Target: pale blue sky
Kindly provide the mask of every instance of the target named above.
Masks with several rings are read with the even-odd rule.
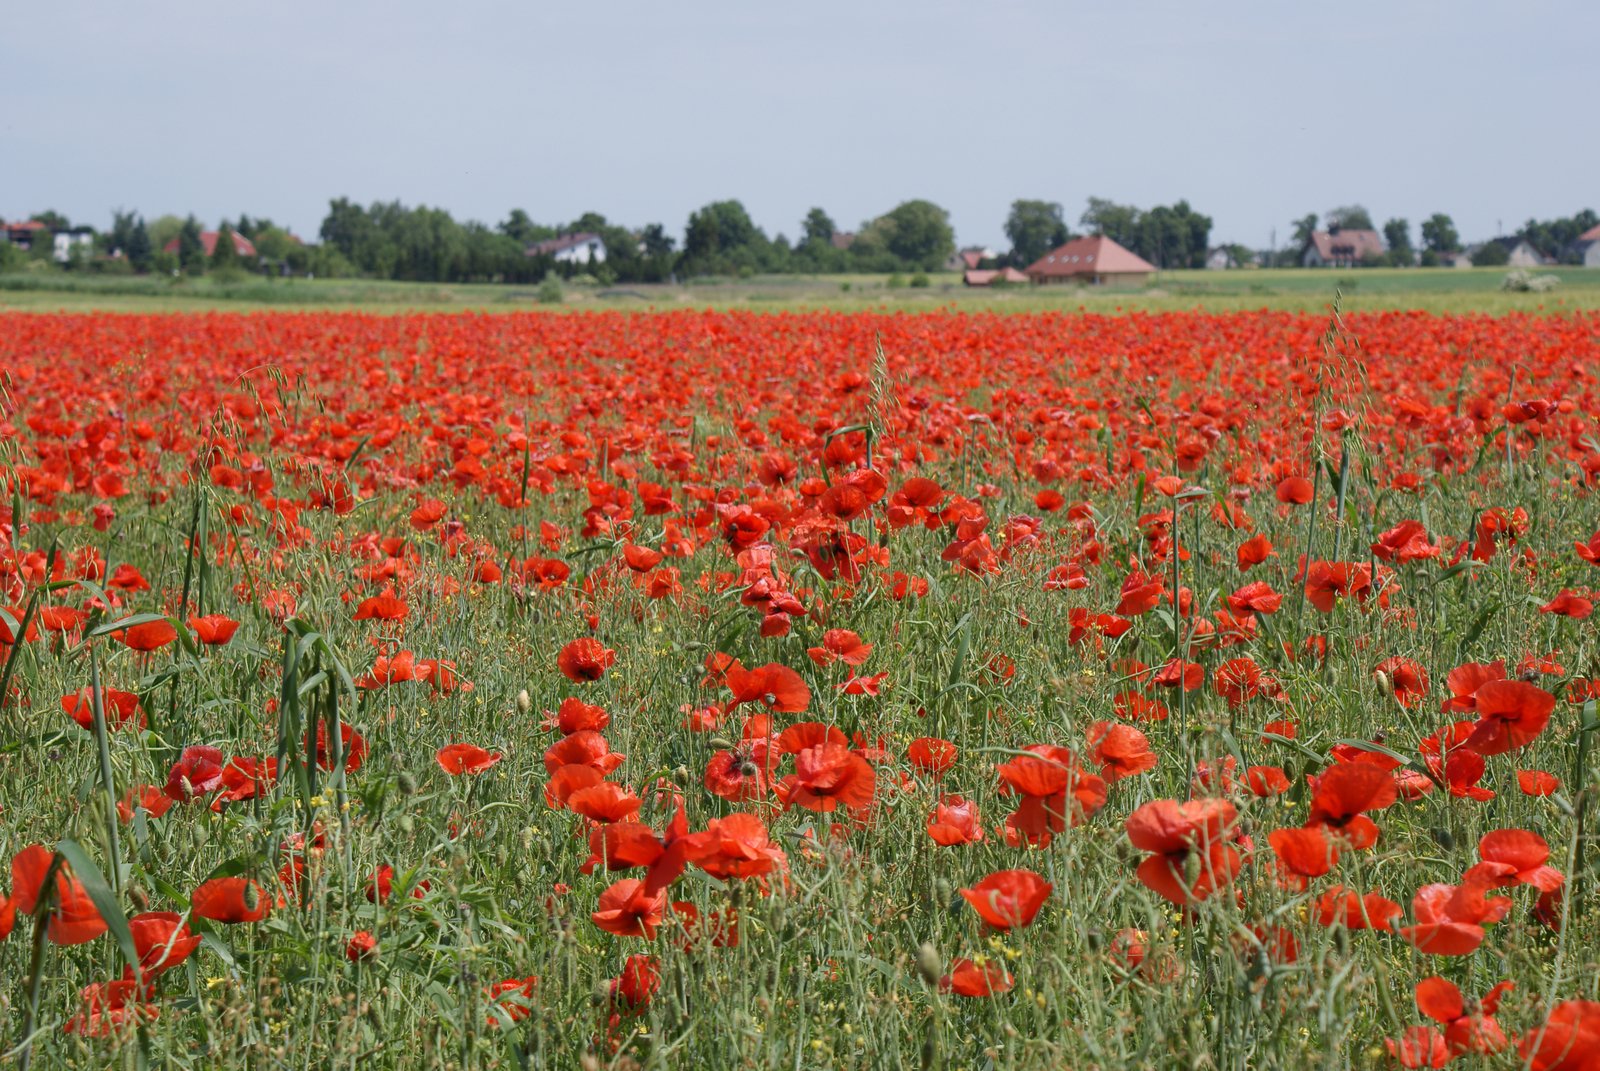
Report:
[[[118,205],[154,215],[194,211],[208,225],[246,211],[315,235],[330,196],[426,203],[493,224],[518,205],[542,222],[563,222],[591,208],[632,226],[658,220],[679,235],[690,211],[709,200],[739,197],[767,233],[795,235],[806,209],[819,204],[847,229],[909,197],[926,197],[950,209],[960,242],[1001,244],[1007,207],[1018,196],[1062,201],[1074,223],[1091,193],[1145,206],[1185,197],[1216,220],[1212,238],[1265,246],[1274,226],[1282,243],[1294,217],[1351,202],[1365,203],[1377,220],[1451,212],[1466,239],[1600,203],[1600,145],[1593,111],[1600,98],[1600,4],[1593,0],[1134,2],[850,2],[512,3],[391,0],[20,0],[8,10],[0,53],[0,218],[50,207],[100,227]]]

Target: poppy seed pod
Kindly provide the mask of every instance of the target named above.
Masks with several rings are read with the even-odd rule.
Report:
[[[936,985],[942,972],[941,961],[937,951],[931,943],[924,942],[918,948],[915,960],[916,969],[926,984]]]
[[[416,794],[418,787],[415,777],[408,771],[399,771],[396,780],[396,784],[402,794],[409,797]]]
[[[518,712],[524,716],[530,713],[531,709],[531,698],[529,693],[525,688],[517,694],[515,702]]]

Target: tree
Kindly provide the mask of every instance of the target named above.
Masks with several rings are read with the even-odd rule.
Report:
[[[1509,261],[1509,251],[1505,245],[1498,241],[1488,241],[1474,251],[1471,259],[1474,267],[1485,267],[1505,266]]]
[[[1334,233],[1343,230],[1375,230],[1370,214],[1364,207],[1358,204],[1353,204],[1330,209],[1325,215],[1328,231]]]
[[[1103,235],[1131,249],[1138,241],[1139,210],[1132,206],[1120,205],[1107,199],[1091,196],[1088,200],[1088,205],[1080,220],[1080,224],[1088,229],[1091,233]]]
[[[67,217],[53,210],[46,210],[33,213],[27,219],[42,223],[52,232],[71,230],[71,224]]]
[[[1443,213],[1436,213],[1421,224],[1421,236],[1425,249],[1436,254],[1455,252],[1460,249],[1459,237],[1451,217]]]
[[[1392,218],[1383,225],[1383,235],[1389,250],[1390,262],[1398,266],[1410,266],[1415,259],[1410,237],[1409,222],[1403,218]]]
[[[1024,267],[1037,261],[1052,249],[1059,247],[1071,239],[1071,234],[1064,220],[1063,208],[1059,203],[1036,200],[1019,199],[1013,202],[1004,227],[1008,239],[1011,243],[1010,262],[1013,266]]]
[[[802,245],[813,243],[831,245],[837,230],[834,220],[820,207],[814,207],[807,214],[802,224]]]
[[[237,269],[241,268],[241,260],[235,244],[234,230],[224,221],[219,227],[216,240],[211,257],[212,270]]]
[[[1311,213],[1294,222],[1293,243],[1297,251],[1303,250],[1311,241],[1314,233],[1318,228],[1319,217],[1315,213]]]
[[[511,211],[506,219],[499,224],[496,229],[500,234],[513,239],[525,246],[556,236],[554,228],[535,223],[523,209],[517,208]]]
[[[197,275],[205,273],[206,259],[199,223],[192,214],[183,221],[178,237],[178,264],[185,273]]]
[[[753,223],[743,205],[737,199],[709,203],[690,215],[686,228],[683,252],[679,260],[679,269],[686,275],[750,273],[765,269],[771,264],[773,255],[770,242],[764,233]]]
[[[155,220],[150,222],[148,229],[153,249],[156,253],[162,253],[167,245],[174,239],[178,237],[185,221],[174,215],[168,214],[159,217]]]
[[[884,248],[908,268],[920,268],[924,270],[938,270],[954,251],[954,233],[946,210],[926,200],[919,199],[904,202],[874,222],[874,227],[880,227]]]
[[[142,215],[137,220],[130,231],[123,249],[129,263],[134,270],[141,273],[149,271],[152,266],[155,248]]]

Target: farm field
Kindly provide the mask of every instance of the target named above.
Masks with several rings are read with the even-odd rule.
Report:
[[[182,278],[66,275],[59,273],[0,276],[0,310],[141,312],[273,309],[388,311],[513,311],[543,308],[638,311],[653,309],[928,311],[949,307],[967,311],[1120,313],[1126,311],[1325,311],[1337,290],[1344,308],[1351,311],[1416,310],[1444,313],[1568,312],[1600,309],[1600,269],[1560,266],[1536,271],[1557,276],[1561,284],[1549,293],[1510,293],[1500,290],[1507,269],[1189,270],[1157,273],[1151,285],[1140,289],[1063,287],[966,288],[957,273],[933,273],[926,288],[894,284],[884,275],[772,276],[669,284],[565,285],[562,306],[540,306],[536,286],[317,279],[271,279],[255,276]]]
[[[1600,1068],[1600,284],[1541,295],[1439,287],[1438,312],[1381,311],[1390,272],[1359,278],[1339,317],[1320,311],[1334,274],[1270,273],[1301,311],[46,312],[61,295],[1,292],[36,311],[0,313],[0,1053],[31,1068]],[[1172,301],[1246,303],[1256,294],[1170,292]],[[1290,294],[1278,274],[1311,275],[1325,288]]]

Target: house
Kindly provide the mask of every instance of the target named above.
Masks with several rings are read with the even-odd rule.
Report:
[[[1382,257],[1386,251],[1383,239],[1377,231],[1366,229],[1343,229],[1336,231],[1314,231],[1301,254],[1302,267],[1349,267],[1358,265],[1370,257]]]
[[[65,264],[71,259],[73,247],[84,247],[91,251],[94,240],[94,232],[87,228],[54,233],[52,256],[55,262]]]
[[[1600,224],[1578,236],[1573,248],[1578,255],[1578,263],[1586,267],[1595,267],[1600,268]]]
[[[1524,238],[1516,236],[1494,238],[1492,241],[1507,250],[1506,265],[1510,267],[1537,267],[1552,263],[1539,250]]]
[[[969,269],[963,273],[963,282],[967,287],[986,287],[998,284],[1015,284],[1028,282],[1030,277],[1014,268],[1008,267],[1000,270],[982,269]]]
[[[985,247],[974,247],[963,248],[948,258],[944,265],[944,269],[948,271],[970,271],[977,270],[984,261],[998,259],[998,254],[995,250]]]
[[[857,236],[855,232],[835,232],[830,239],[830,243],[833,248],[842,251],[848,251],[852,246]]]
[[[1260,268],[1260,257],[1235,244],[1230,246],[1219,246],[1209,251],[1204,265],[1207,270],[1227,270],[1243,268]],[[1246,254],[1241,258],[1240,253]]]
[[[1026,277],[1036,284],[1143,285],[1157,268],[1104,235],[1094,235],[1075,239],[1052,251],[1025,269]]]
[[[7,223],[3,227],[3,233],[5,240],[23,249],[31,249],[33,243],[37,236],[49,233],[49,226],[39,221],[30,220]]]
[[[1470,255],[1464,251],[1447,252],[1434,253],[1438,266],[1444,268],[1465,269],[1473,266]]]
[[[538,242],[528,247],[524,253],[529,257],[549,256],[558,263],[571,264],[603,263],[607,257],[603,241],[598,234],[582,232]]]
[[[255,259],[258,251],[250,240],[230,229],[230,233],[236,254],[242,259]],[[201,231],[200,239],[206,258],[213,258],[219,237],[219,231]],[[164,252],[175,255],[179,252],[181,239],[173,238],[167,242],[163,248]]]

